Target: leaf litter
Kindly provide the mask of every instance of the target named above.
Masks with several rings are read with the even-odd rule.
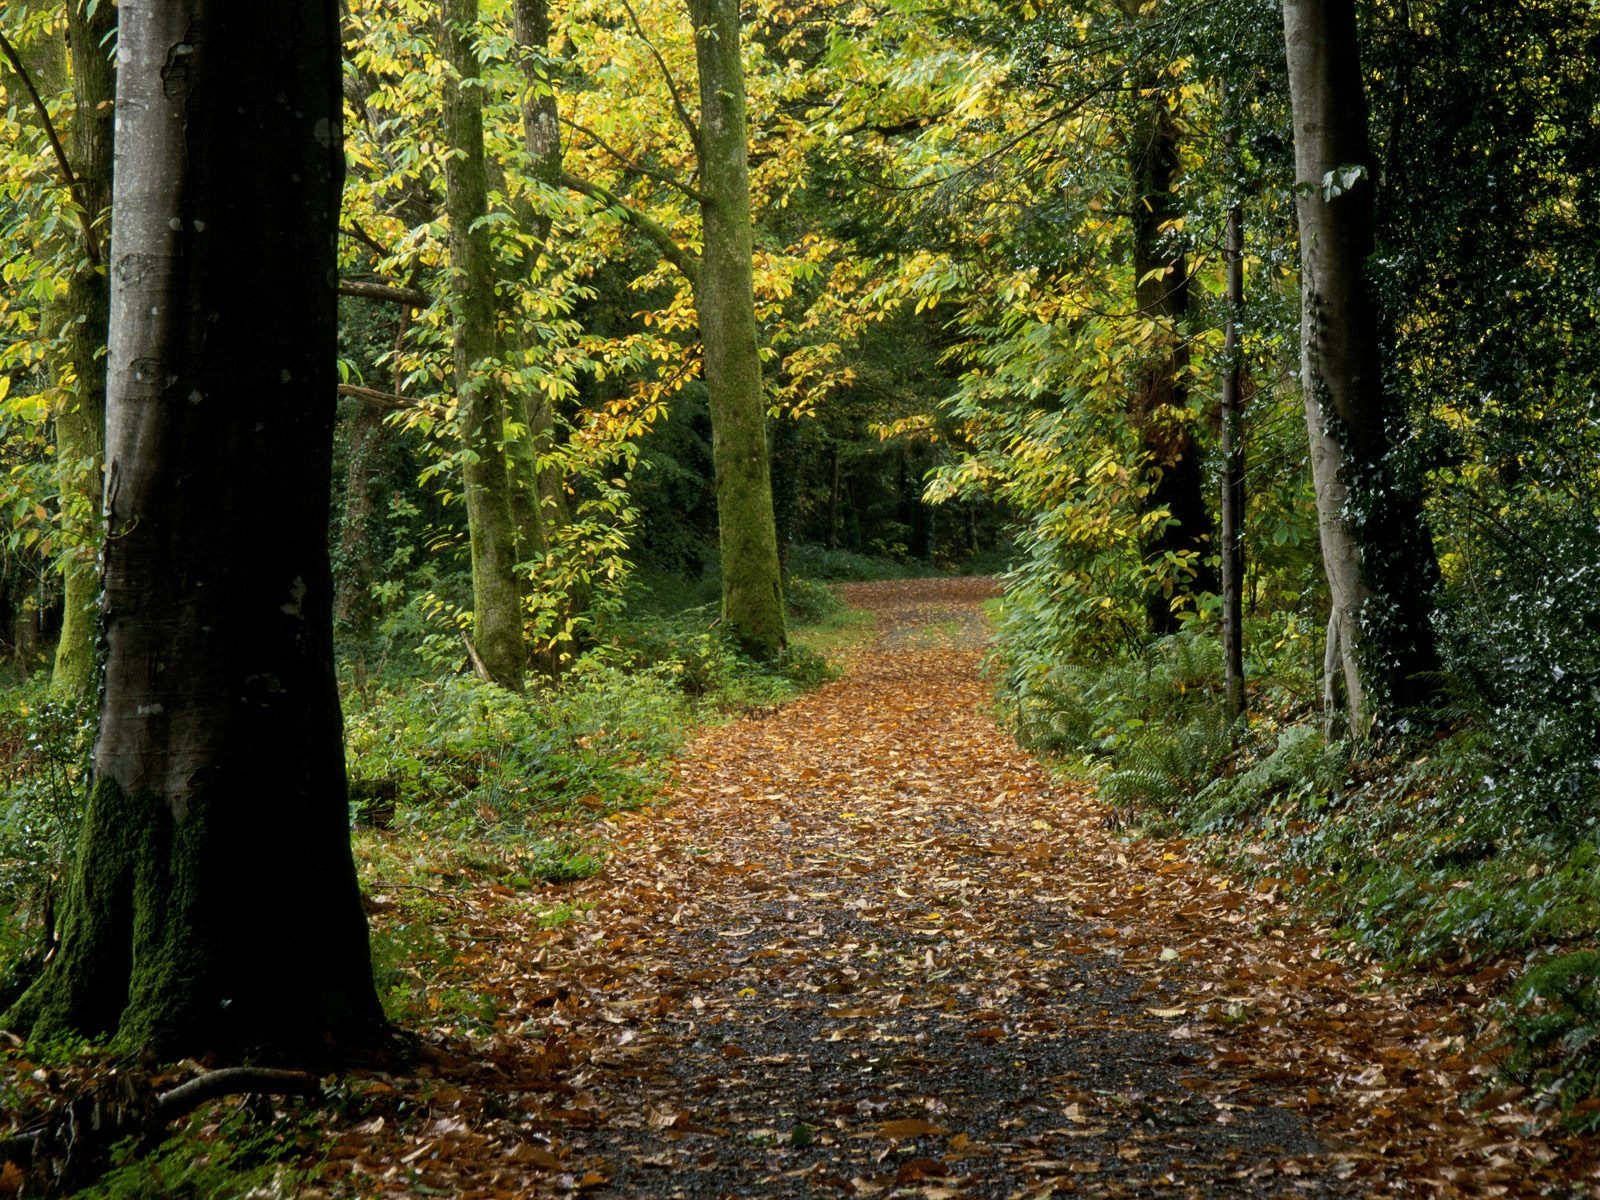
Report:
[[[415,1076],[356,1076],[347,1118],[329,1133],[326,1189],[374,1196],[797,1197],[1467,1196],[1600,1195],[1593,1143],[1543,1126],[1493,1087],[1492,1068],[1469,1052],[1473,1013],[1499,982],[1494,971],[1399,983],[1331,956],[1330,933],[1296,919],[1286,900],[1292,880],[1244,888],[1178,840],[1122,840],[1091,791],[1055,780],[995,725],[979,667],[987,580],[921,580],[850,586],[850,601],[876,614],[879,640],[852,659],[847,677],[773,713],[704,731],[681,759],[664,805],[607,819],[608,870],[592,880],[511,895],[490,888],[461,905],[456,972],[497,1006],[491,1029],[447,1020],[423,1031],[423,1061]],[[585,918],[547,929],[538,915],[561,901]]]

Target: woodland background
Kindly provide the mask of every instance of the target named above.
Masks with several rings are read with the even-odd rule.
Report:
[[[1212,838],[1216,853],[1297,880],[1363,952],[1412,966],[1506,963],[1501,1057],[1507,1071],[1593,1124],[1600,1070],[1600,492],[1599,19],[1585,0],[1418,0],[1357,5],[1371,157],[1320,181],[1324,202],[1366,188],[1375,207],[1369,280],[1386,405],[1376,420],[1388,449],[1363,494],[1373,527],[1399,520],[1415,536],[1407,594],[1432,642],[1431,660],[1351,727],[1322,696],[1328,600],[1303,412],[1298,202],[1282,14],[1275,3],[758,3],[743,12],[756,301],[775,520],[790,620],[849,628],[825,581],[898,572],[1007,572],[991,663],[998,701],[1023,743],[1088,776],[1132,824]],[[709,401],[689,271],[707,243],[696,195],[715,181],[696,147],[694,25],[675,2],[453,5],[353,0],[345,6],[346,177],[336,491],[329,517],[354,816],[413,838],[361,834],[366,871],[425,870],[430,853],[494,861],[510,885],[601,870],[575,819],[646,801],[691,717],[768,704],[826,673],[815,654],[724,635]],[[49,939],[56,891],[70,860],[93,706],[97,308],[102,302],[112,6],[8,3],[0,191],[0,637],[3,641],[0,959],[18,979]],[[465,498],[478,453],[462,447],[463,409],[492,384],[504,451],[532,498],[517,553],[516,680],[485,681]],[[1229,688],[1219,572],[1223,497],[1240,494],[1243,695]],[[420,1000],[416,925],[376,949],[394,1015]],[[450,240],[470,235],[487,250],[468,289]],[[480,170],[481,210],[459,207],[463,162]],[[485,336],[458,370],[462,329],[475,320]]]

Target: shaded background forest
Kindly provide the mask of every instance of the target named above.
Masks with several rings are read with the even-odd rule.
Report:
[[[1600,910],[1600,441],[1596,168],[1600,161],[1600,24],[1580,0],[1442,0],[1357,6],[1372,158],[1322,180],[1323,195],[1372,188],[1376,244],[1366,270],[1376,303],[1388,456],[1358,501],[1373,528],[1400,519],[1419,537],[1415,596],[1437,651],[1420,687],[1351,737],[1323,715],[1323,634],[1329,611],[1303,410],[1294,144],[1280,7],[1270,3],[760,3],[744,12],[758,313],[776,521],[792,617],[832,611],[822,580],[890,571],[1009,569],[993,661],[1000,700],[1021,740],[1100,778],[1104,795],[1136,820],[1220,837],[1222,850],[1305,875],[1355,939],[1410,962],[1517,956],[1524,1070],[1585,1095],[1600,1068],[1570,1033],[1600,1020],[1600,961],[1588,950]],[[354,0],[346,8],[347,161],[337,484],[330,520],[353,775],[404,821],[503,821],[520,806],[632,791],[615,778],[660,751],[643,713],[665,696],[763,703],[770,678],[720,636],[712,436],[692,289],[676,258],[700,252],[692,26],[678,4],[564,3],[530,42],[527,4],[488,3],[465,30],[470,72],[453,63],[432,4]],[[73,572],[91,592],[99,466],[92,429],[95,247],[105,236],[96,57],[114,34],[100,5],[61,6],[8,4],[2,26],[20,61],[4,70],[0,363],[0,630],[8,655],[7,944],[36,940],[70,836],[94,636],[74,623]],[[472,588],[455,349],[464,314],[451,258],[447,168],[464,153],[442,97],[481,97],[485,208],[496,338],[472,372],[495,381],[544,524],[518,565],[533,687],[525,699],[498,695],[471,677]],[[1242,439],[1243,647],[1251,717],[1234,717],[1225,696],[1219,571],[1224,428]],[[15,65],[26,66],[81,182],[75,199]],[[1242,229],[1242,299],[1227,298],[1229,212]],[[588,868],[580,846],[530,854],[549,873]],[[559,124],[559,150],[537,159],[539,114]],[[1241,407],[1231,426],[1219,403],[1231,367]],[[795,655],[777,666],[803,682],[819,668]]]

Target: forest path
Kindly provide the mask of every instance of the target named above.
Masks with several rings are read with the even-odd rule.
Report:
[[[985,579],[853,585],[850,600],[876,614],[880,636],[840,680],[780,710],[702,732],[679,763],[672,804],[612,819],[608,870],[550,895],[593,906],[587,918],[556,929],[529,928],[532,900],[510,898],[473,929],[503,1005],[493,1037],[435,1044],[419,1080],[393,1080],[408,1102],[365,1122],[332,1151],[337,1173],[367,1194],[484,1197],[579,1194],[599,1200],[665,1197],[1177,1197],[1520,1194],[1551,1170],[1551,1154],[1467,1121],[1449,1105],[1470,1072],[1443,1005],[1417,1012],[1392,992],[1363,994],[1354,973],[1324,958],[1314,933],[1292,926],[1274,890],[1250,891],[1186,857],[1182,843],[1118,841],[1094,797],[1058,784],[995,725],[979,666]]]

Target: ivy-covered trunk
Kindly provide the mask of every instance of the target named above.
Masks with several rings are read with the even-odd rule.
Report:
[[[1142,80],[1129,146],[1133,191],[1132,222],[1136,301],[1139,313],[1157,325],[1154,344],[1134,380],[1129,413],[1151,463],[1152,478],[1142,504],[1144,514],[1169,514],[1147,534],[1142,549],[1147,563],[1183,562],[1183,567],[1157,566],[1165,585],[1146,596],[1147,623],[1157,636],[1177,632],[1179,611],[1198,593],[1217,591],[1210,510],[1206,502],[1204,473],[1190,413],[1187,380],[1189,358],[1183,326],[1189,315],[1190,291],[1187,261],[1171,225],[1180,215],[1174,190],[1179,172],[1178,124],[1167,85],[1153,77]]]
[[[753,240],[747,157],[745,99],[738,0],[688,0],[694,26],[700,102],[699,149],[704,248],[699,265],[696,297],[713,431],[713,451],[722,571],[722,610],[725,627],[746,652],[760,659],[774,659],[786,648],[786,635],[766,431],[766,413],[753,294]]]
[[[51,678],[52,688],[61,694],[86,695],[93,685],[100,582],[95,558],[99,543],[106,397],[105,347],[109,317],[109,290],[105,271],[106,227],[100,222],[111,202],[113,107],[115,77],[108,40],[116,26],[116,8],[105,2],[91,8],[85,0],[71,0],[67,8],[73,99],[70,158],[77,181],[74,200],[83,206],[94,230],[80,244],[81,259],[69,282],[64,311],[69,324],[67,354],[75,384],[56,416],[56,447],[64,540],[68,546],[63,566],[63,620]]]
[[[451,289],[454,324],[454,367],[463,453],[463,473],[472,565],[475,651],[489,677],[506,688],[521,690],[525,665],[521,592],[516,573],[517,555],[510,480],[504,446],[505,392],[498,379],[500,353],[496,322],[495,268],[489,229],[481,222],[487,211],[487,180],[484,155],[481,68],[473,51],[478,21],[478,0],[446,0],[441,13],[441,38],[452,73],[444,87],[444,132],[452,153],[446,160],[446,206],[450,225]]]
[[[1397,479],[1391,459],[1392,440],[1404,422],[1383,388],[1377,305],[1366,270],[1374,245],[1374,170],[1353,0],[1285,0],[1284,22],[1294,127],[1302,280],[1302,384],[1323,556],[1331,602],[1324,667],[1324,706],[1330,732],[1342,724],[1360,735],[1373,719],[1426,698],[1438,660],[1430,619],[1437,566],[1418,496]]]
[[[163,1054],[264,1050],[308,1056],[381,1037],[385,1026],[371,978],[366,929],[350,850],[341,720],[333,669],[327,525],[335,386],[335,237],[343,172],[338,5],[330,0],[243,7],[218,0],[122,0],[120,30],[108,403],[104,628],[106,671],[90,794],[57,946],[46,968],[4,1021],[34,1034],[111,1032]]]

